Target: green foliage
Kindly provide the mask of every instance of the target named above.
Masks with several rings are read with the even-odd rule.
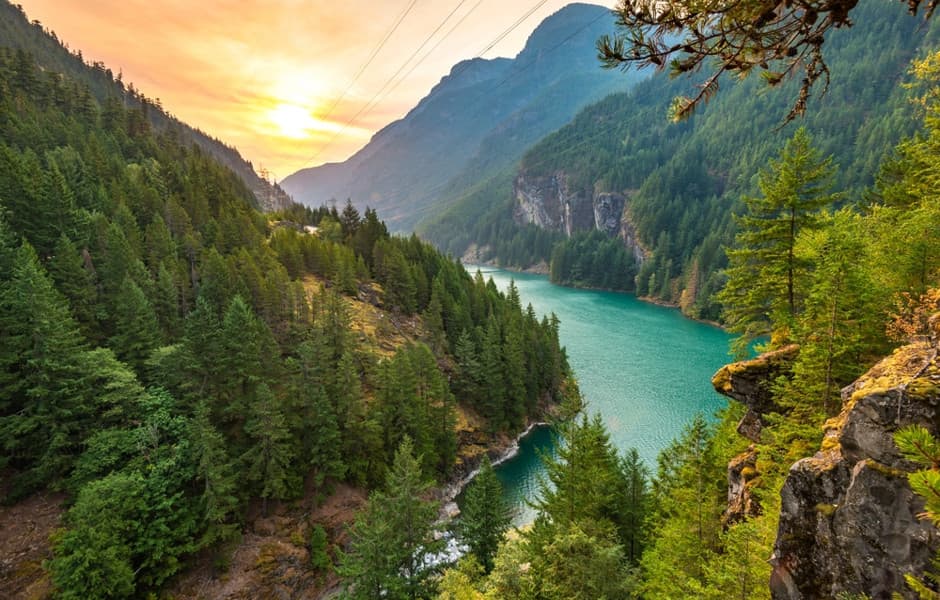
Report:
[[[921,468],[909,474],[908,479],[912,490],[925,500],[925,508],[922,517],[928,519],[936,526],[940,523],[940,449],[940,443],[926,428],[919,426],[909,426],[895,432],[894,440],[903,456]],[[934,600],[940,596],[933,588],[940,583],[935,572],[927,575],[933,585],[928,585],[910,573],[905,576],[905,580],[909,587],[915,591],[922,600]],[[933,560],[935,570],[940,564],[940,555]]]
[[[333,562],[329,552],[329,543],[326,531],[322,525],[317,524],[311,530],[309,542],[309,547],[311,566],[315,571],[327,573],[333,569]]]
[[[827,190],[834,173],[831,156],[823,159],[812,145],[811,138],[804,128],[800,128],[786,144],[778,161],[772,161],[769,170],[762,171],[760,177],[761,196],[743,199],[747,211],[736,219],[738,229],[734,248],[727,251],[729,262],[726,285],[717,298],[725,305],[724,316],[730,331],[740,334],[735,343],[736,352],[741,356],[756,338],[791,330],[798,315],[803,312],[808,283],[807,266],[796,251],[797,239],[803,232],[816,227],[819,211],[836,200]]]
[[[338,571],[348,578],[347,593],[350,599],[386,597],[396,599],[430,598],[433,591],[434,567],[429,565],[428,558],[443,549],[443,539],[435,539],[438,504],[424,499],[431,485],[423,479],[420,458],[413,455],[413,443],[406,437],[397,451],[384,490],[372,493],[366,506],[358,515],[351,531],[351,553],[344,555]]]
[[[550,276],[552,283],[572,286],[624,291],[633,291],[636,274],[636,260],[619,240],[607,236],[601,232],[595,230],[588,233],[579,233],[564,241],[555,244],[551,253]]]
[[[479,562],[486,574],[493,569],[493,560],[511,521],[509,510],[503,497],[503,490],[488,458],[485,458],[478,472],[467,489],[458,527],[460,538]]]
[[[191,142],[197,134],[163,115],[146,114],[154,105],[97,66],[88,68],[71,58],[40,65],[25,52],[0,48],[0,340],[0,458],[10,502],[43,488],[68,491],[72,504],[48,567],[62,597],[123,597],[153,594],[195,554],[216,554],[237,539],[248,506],[258,497],[267,504],[296,498],[308,484],[313,494],[326,495],[337,481],[376,487],[386,478],[387,465],[406,433],[416,441],[421,479],[447,475],[456,459],[456,400],[445,370],[455,362],[450,353],[464,331],[477,343],[477,329],[493,317],[516,337],[499,341],[499,357],[510,356],[516,388],[494,399],[494,411],[520,423],[538,398],[561,400],[569,372],[555,326],[539,322],[493,286],[478,285],[459,264],[417,239],[392,238],[373,210],[286,207],[271,219],[258,211],[236,159],[222,164]],[[384,361],[352,329],[348,295],[374,299],[373,274],[383,288],[378,302],[415,320],[430,346],[415,340]],[[46,60],[66,52],[7,5],[0,5],[0,37],[23,26]],[[410,592],[423,587],[417,568],[406,585]],[[324,224],[318,233],[302,226]],[[381,313],[390,322],[402,316]]]

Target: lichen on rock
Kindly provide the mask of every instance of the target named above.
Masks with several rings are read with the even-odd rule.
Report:
[[[776,350],[762,354],[754,359],[732,363],[721,368],[712,378],[712,386],[720,393],[745,405],[747,411],[738,426],[738,432],[753,442],[760,442],[760,432],[764,425],[763,415],[781,410],[774,401],[771,386],[773,381],[780,376],[787,374],[799,351],[799,345],[791,344]]]
[[[923,575],[940,545],[938,533],[931,523],[919,518],[925,504],[911,491],[906,475],[916,467],[900,456],[893,437],[896,430],[909,425],[921,425],[935,435],[940,434],[940,372],[936,342],[921,342],[900,348],[842,391],[843,409],[839,416],[828,421],[822,447],[813,457],[803,459],[792,465],[781,492],[781,515],[772,561],[771,593],[774,599],[834,598],[842,594],[863,594],[869,598],[916,597],[903,581],[906,574]]]

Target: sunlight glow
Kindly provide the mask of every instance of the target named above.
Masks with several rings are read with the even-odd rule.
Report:
[[[280,134],[286,137],[294,139],[304,139],[309,137],[313,130],[318,128],[319,122],[313,115],[311,111],[299,105],[287,103],[280,103],[268,112],[268,117],[271,122],[278,127]]]

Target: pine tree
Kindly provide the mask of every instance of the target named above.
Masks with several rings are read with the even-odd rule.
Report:
[[[155,295],[153,300],[154,310],[160,324],[161,331],[165,339],[176,339],[180,332],[180,291],[177,285],[172,271],[166,263],[161,262],[158,268],[155,289]]]
[[[620,462],[599,414],[590,419],[585,416],[579,421],[568,425],[563,432],[564,441],[559,447],[557,460],[545,460],[547,481],[540,485],[539,500],[534,503],[541,517],[536,521],[531,533],[533,540],[545,540],[558,525],[579,522],[588,534],[603,537],[617,530],[622,521],[624,502],[620,495],[624,488]]]
[[[114,332],[109,341],[109,345],[121,359],[133,367],[137,372],[141,372],[152,350],[160,344],[160,330],[153,308],[141,289],[128,277],[124,281],[117,296],[113,316]]]
[[[295,448],[285,421],[285,417],[274,394],[263,382],[257,387],[255,400],[248,407],[249,415],[245,425],[245,432],[252,440],[251,445],[242,458],[246,466],[246,478],[257,484],[258,493],[263,498],[262,512],[267,515],[267,503],[270,498],[283,500],[293,496],[298,488],[298,479],[291,467],[295,458]]]
[[[510,514],[503,495],[503,489],[488,458],[485,457],[478,472],[467,489],[458,526],[458,531],[462,541],[476,557],[487,574],[492,570],[497,549],[502,542],[511,521]]]
[[[47,266],[47,270],[54,281],[58,290],[68,299],[72,313],[81,326],[86,338],[90,337],[97,329],[97,320],[95,312],[97,299],[97,291],[95,285],[94,277],[86,267],[81,253],[68,237],[63,235],[59,238],[52,257]]]
[[[341,479],[346,471],[346,466],[343,458],[340,432],[334,409],[321,386],[311,386],[304,395],[309,405],[312,421],[304,432],[304,436],[309,440],[308,449],[309,463],[315,472],[315,480],[318,486],[323,484],[326,479]]]
[[[83,439],[97,429],[122,420],[143,392],[133,375],[106,350],[88,351],[64,299],[54,288],[32,248],[26,243],[16,253],[11,279],[0,292],[0,337],[5,341],[0,350],[0,443],[3,449],[5,462],[21,469],[18,486],[24,492],[67,474],[77,454]]]
[[[208,406],[201,401],[197,406],[188,427],[187,438],[195,471],[195,481],[201,484],[200,502],[201,506],[201,519],[205,529],[199,546],[207,546],[234,533],[235,525],[230,522],[238,506],[236,477],[233,464],[228,455],[224,438],[211,423]]]
[[[481,362],[484,384],[484,393],[479,409],[480,413],[488,420],[488,425],[492,432],[503,429],[507,425],[503,411],[506,394],[506,383],[504,377],[504,359],[499,326],[495,317],[491,315],[488,321],[481,354]]]
[[[352,599],[371,599],[385,597],[395,600],[430,598],[433,592],[432,576],[436,570],[428,559],[443,548],[443,539],[435,539],[438,506],[436,502],[425,500],[431,485],[423,479],[420,459],[414,456],[412,441],[406,437],[397,451],[384,491],[372,493],[364,510],[358,515],[351,532],[351,552],[343,557],[340,573],[348,578],[347,592]]]
[[[460,401],[471,406],[479,406],[483,393],[483,383],[482,368],[475,343],[468,330],[463,330],[457,341],[454,353],[458,368],[454,385],[454,390]]]
[[[649,506],[649,470],[640,458],[636,448],[630,448],[622,459],[621,466],[623,477],[623,488],[621,494],[623,505],[620,518],[618,534],[623,546],[626,559],[633,564],[639,563],[646,541],[645,523]]]
[[[762,195],[755,198],[743,198],[747,212],[736,218],[739,230],[735,240],[735,248],[727,251],[729,262],[727,283],[719,298],[725,308],[725,317],[731,331],[741,334],[735,344],[736,351],[743,353],[750,342],[761,336],[776,332],[786,334],[803,308],[806,291],[806,265],[797,254],[796,245],[799,234],[816,226],[818,211],[836,199],[827,191],[835,172],[831,158],[821,158],[805,129],[801,127],[787,143],[777,161],[772,161],[770,170],[762,171],[759,182]]]

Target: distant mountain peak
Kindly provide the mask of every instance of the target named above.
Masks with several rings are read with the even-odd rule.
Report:
[[[460,188],[482,178],[484,170],[501,168],[517,160],[528,145],[568,122],[581,107],[613,92],[625,89],[641,76],[602,71],[596,58],[595,40],[613,29],[615,19],[609,9],[597,5],[578,3],[566,6],[542,21],[530,36],[523,50],[514,58],[475,58],[458,62],[405,117],[384,127],[358,152],[345,162],[302,170],[284,179],[281,185],[298,201],[314,206],[349,198],[361,209],[369,204],[395,230],[406,231],[460,193]]]

